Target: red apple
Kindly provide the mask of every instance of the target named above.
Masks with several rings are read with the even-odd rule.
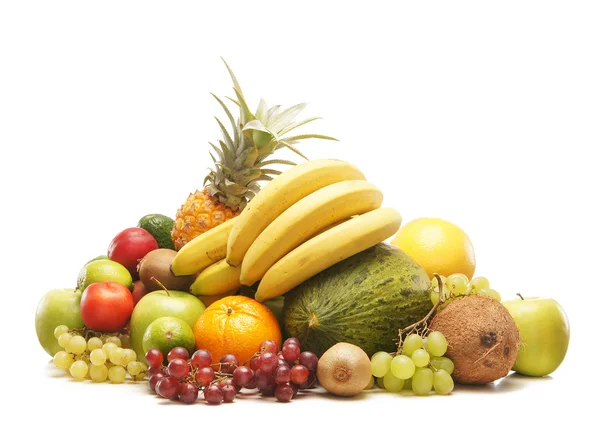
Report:
[[[145,286],[141,280],[134,282],[134,287],[132,292],[134,307],[138,303],[141,298],[150,292]]]
[[[88,286],[82,294],[80,306],[83,323],[90,329],[100,332],[108,332],[113,333],[122,330],[127,324],[133,311],[133,297],[131,292],[128,288],[121,284],[113,282],[106,282],[102,283],[94,283]]]
[[[147,231],[141,228],[128,228],[119,233],[111,242],[108,249],[108,255],[109,259],[117,262],[126,267],[132,276],[134,281],[139,279],[139,275],[137,269],[139,261],[148,253],[153,250],[158,249],[158,243],[154,237]]]

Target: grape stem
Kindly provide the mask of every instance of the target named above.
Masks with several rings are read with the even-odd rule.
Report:
[[[246,365],[253,359],[261,356],[262,352],[258,351],[254,354],[254,355],[250,357],[247,361],[242,364],[242,365]]]
[[[212,366],[218,366],[218,371],[215,371],[215,375],[219,374],[220,376],[225,377],[234,376],[231,374],[222,372],[223,365],[232,366],[233,368],[234,364],[234,363],[225,363],[218,362],[220,363],[213,363],[209,365]],[[235,366],[236,368],[238,367],[236,366]]]
[[[214,371],[214,378],[209,384],[205,386],[196,381],[195,377],[199,369],[194,367],[193,366],[188,375],[184,379],[185,382],[193,385],[200,391],[204,391],[208,386],[219,382],[228,377],[233,377],[233,375],[228,373],[224,373],[220,371],[222,363],[214,363],[209,366],[214,366],[219,365],[219,371]]]
[[[111,336],[128,335],[129,331],[125,328],[118,332],[112,333],[104,333],[92,330],[85,326],[81,328],[77,328],[69,329],[68,332],[72,334],[74,333],[83,336],[87,340],[92,337],[99,337],[103,335],[106,336]]]
[[[400,354],[402,351],[403,335],[407,336],[416,331],[417,332],[421,331],[424,335],[428,329],[428,322],[431,316],[436,312],[437,308],[447,300],[443,293],[443,283],[439,274],[434,274],[434,276],[438,282],[439,296],[438,300],[424,318],[404,328],[399,330],[399,338],[398,349],[396,354]]]

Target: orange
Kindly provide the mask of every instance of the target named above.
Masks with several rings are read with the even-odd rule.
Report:
[[[214,363],[218,362],[223,355],[230,353],[236,355],[242,364],[246,362],[259,350],[260,344],[265,340],[274,340],[280,347],[282,338],[280,327],[273,313],[264,305],[253,299],[243,296],[228,296],[211,304],[198,319],[193,329],[195,337],[196,349],[204,349],[210,352]]]
[[[455,273],[463,273],[469,280],[473,277],[476,263],[474,249],[470,239],[464,231],[453,223],[437,218],[420,218],[412,221],[403,226],[391,242],[410,256],[425,269],[431,279],[435,273],[446,277]]]

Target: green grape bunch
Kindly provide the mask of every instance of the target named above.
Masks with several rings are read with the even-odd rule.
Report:
[[[432,280],[430,290],[430,299],[433,305],[441,309],[443,308],[454,299],[472,295],[477,295],[489,297],[500,302],[501,298],[500,294],[495,290],[491,288],[489,280],[484,277],[476,277],[469,281],[466,275],[460,273],[452,274],[447,277],[435,274]]]
[[[409,390],[417,395],[424,396],[429,395],[432,390],[441,395],[450,394],[454,388],[454,383],[451,375],[454,370],[454,363],[445,356],[448,347],[448,343],[443,333],[436,331],[432,331],[425,338],[417,333],[408,334],[395,354],[391,354],[383,351],[377,352],[372,356],[371,361],[372,374],[377,378],[377,384],[390,392],[399,392],[403,390]]]
[[[131,348],[129,336],[125,334],[115,335],[99,335],[89,330],[70,330],[66,325],[60,325],[54,330],[54,335],[63,349],[55,354],[53,360],[55,367],[64,370],[77,380],[89,379],[94,382],[104,382],[108,380],[113,383],[124,383],[128,376],[132,381],[140,381],[146,379],[147,367],[144,363],[137,361],[136,352]]]

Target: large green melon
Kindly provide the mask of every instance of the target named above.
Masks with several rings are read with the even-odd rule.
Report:
[[[296,337],[301,341],[302,349],[312,351],[319,356],[337,342],[348,342],[359,346],[370,356],[377,351],[396,351],[397,331],[423,318],[432,307],[429,295],[430,281],[425,271],[403,251],[391,245],[380,243],[329,268],[301,284],[285,296],[284,323],[289,336]]]

